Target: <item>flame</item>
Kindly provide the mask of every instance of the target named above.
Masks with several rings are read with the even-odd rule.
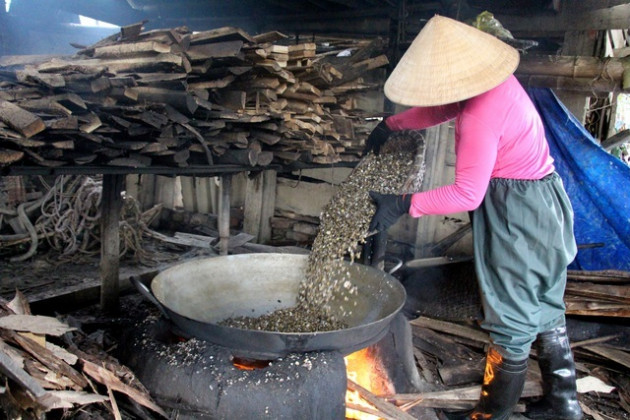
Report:
[[[235,367],[241,370],[245,370],[250,371],[264,368],[270,365],[270,360],[261,360],[233,357],[232,362]]]
[[[360,385],[376,395],[380,396],[391,395],[395,393],[394,385],[392,384],[380,358],[368,347],[351,354],[345,357],[345,361],[347,374],[347,378]],[[347,390],[346,397],[346,404],[352,404],[364,407],[369,410],[374,408],[371,404],[361,398],[358,392]],[[380,417],[349,408],[346,408],[346,419],[375,420],[380,419]]]

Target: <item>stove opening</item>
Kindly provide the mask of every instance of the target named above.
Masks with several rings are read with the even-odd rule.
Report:
[[[232,364],[237,368],[241,370],[245,370],[250,371],[259,369],[263,369],[269,366],[272,361],[270,360],[262,360],[245,358],[237,357],[232,357]]]

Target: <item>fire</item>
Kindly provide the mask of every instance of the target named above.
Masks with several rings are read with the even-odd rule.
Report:
[[[345,361],[347,374],[347,378],[367,389],[372,393],[379,396],[391,395],[395,393],[394,387],[390,380],[385,368],[380,358],[368,347],[351,354],[345,357]],[[375,410],[373,406],[361,398],[358,392],[347,390],[346,397],[346,405],[358,405],[366,408],[366,411]],[[346,407],[346,419],[376,420],[381,417]]]
[[[232,362],[235,367],[241,370],[248,370],[248,371],[265,368],[265,367],[269,366],[270,362],[269,360],[261,360],[233,357]]]

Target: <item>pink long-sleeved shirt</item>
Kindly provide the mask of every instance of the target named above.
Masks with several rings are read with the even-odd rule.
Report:
[[[540,117],[529,97],[515,77],[511,75],[506,81],[489,91],[465,101],[440,106],[411,108],[386,119],[387,126],[393,130],[422,129],[455,119],[455,151],[456,155],[455,180],[453,184],[413,194],[409,214],[414,217],[432,214],[448,214],[473,210],[482,203],[491,178],[500,178],[537,180],[553,172],[554,168]]]

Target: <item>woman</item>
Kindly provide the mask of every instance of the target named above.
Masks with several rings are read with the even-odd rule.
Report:
[[[392,131],[406,129],[422,129],[455,119],[455,149],[457,158],[454,184],[403,196],[370,193],[378,207],[369,230],[384,231],[406,212],[414,217],[472,211],[472,219],[475,266],[482,297],[484,319],[481,325],[491,338],[480,400],[472,412],[451,416],[455,418],[489,419],[507,419],[518,401],[524,385],[529,353],[533,342],[538,338],[538,354],[545,390],[544,399],[528,408],[528,418],[581,419],[582,412],[577,401],[574,364],[566,332],[563,297],[566,281],[566,268],[575,256],[577,250],[573,233],[573,212],[561,180],[555,172],[540,117],[528,96],[513,75],[519,61],[518,52],[494,37],[467,25],[445,17],[437,16],[429,20],[402,58],[384,85],[385,95],[393,102],[413,108],[387,118],[374,129],[367,141],[367,150],[376,153]]]

